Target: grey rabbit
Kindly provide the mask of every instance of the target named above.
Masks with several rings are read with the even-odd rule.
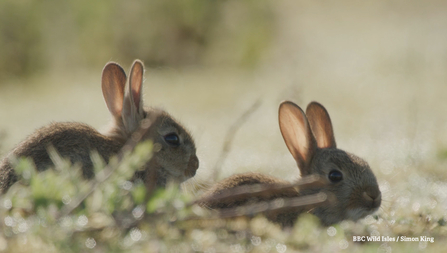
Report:
[[[308,106],[305,114],[301,108],[292,102],[285,101],[280,104],[279,111],[279,126],[286,145],[297,163],[302,177],[315,175],[323,181],[320,187],[295,187],[258,196],[248,195],[243,198],[235,198],[219,199],[218,196],[245,185],[277,185],[290,186],[290,182],[260,173],[252,173],[236,174],[217,183],[198,200],[199,205],[212,209],[224,210],[253,203],[259,203],[263,201],[269,201],[280,198],[291,198],[311,195],[323,191],[334,197],[335,201],[330,201],[323,205],[317,205],[311,208],[294,208],[266,214],[269,219],[284,226],[292,226],[300,213],[307,211],[317,216],[321,221],[323,225],[330,225],[346,219],[355,221],[378,210],[381,203],[381,195],[376,178],[366,161],[352,154],[337,148],[330,118],[328,113],[322,105],[316,102],[312,102]]]
[[[106,64],[102,73],[102,89],[104,98],[108,108],[113,117],[112,127],[106,133],[101,133],[90,126],[82,123],[70,122],[52,123],[37,130],[29,136],[10,152],[0,163],[0,190],[4,193],[18,179],[12,167],[11,157],[28,157],[32,159],[38,171],[45,170],[53,165],[47,150],[51,144],[61,157],[68,158],[72,164],[81,163],[83,177],[88,179],[94,176],[92,160],[90,156],[92,151],[96,150],[107,163],[111,157],[117,154],[126,142],[139,127],[143,119],[150,118],[153,122],[140,140],[151,139],[155,145],[153,156],[140,172],[136,172],[135,177],[141,178],[147,185],[150,180],[148,170],[156,171],[156,187],[163,187],[168,180],[182,182],[194,176],[199,165],[195,144],[193,139],[188,131],[170,115],[166,111],[155,108],[143,107],[142,89],[144,73],[144,66],[141,61],[135,60],[131,68],[128,82],[125,72],[119,64],[112,62]]]

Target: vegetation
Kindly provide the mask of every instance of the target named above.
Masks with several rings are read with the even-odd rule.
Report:
[[[101,69],[107,61],[112,60],[128,67],[134,58],[142,59],[147,67],[144,91],[149,105],[163,107],[188,127],[195,138],[200,165],[194,180],[186,182],[187,192],[173,185],[149,194],[140,182],[130,182],[129,178],[151,148],[149,142],[122,161],[105,166],[100,159],[95,159],[97,173],[114,168],[118,171],[105,180],[86,182],[80,179],[77,166],[68,164],[53,155],[57,162],[54,170],[35,174],[32,164],[25,160],[17,161],[17,171],[22,177],[0,200],[0,252],[335,252],[443,252],[447,243],[447,116],[446,95],[447,71],[446,1],[343,1],[195,0],[107,1],[1,0],[0,5],[0,158],[4,157],[9,151],[35,129],[54,121],[72,121],[88,123],[98,129],[107,121],[109,114],[102,98],[100,86]],[[203,181],[209,184],[233,174],[248,171],[258,171],[292,181],[299,176],[295,164],[283,142],[277,123],[277,105],[286,98],[302,106],[314,100],[322,102],[331,114],[339,147],[356,154],[368,161],[377,177],[383,196],[382,208],[375,214],[357,222],[345,221],[331,227],[322,227],[312,215],[303,215],[293,229],[282,229],[259,215],[250,218],[238,217],[223,220],[191,204],[201,193],[187,187]],[[244,108],[259,100],[259,108],[240,128],[230,143],[225,134]],[[400,242],[370,241],[362,236],[383,236]],[[228,143],[229,149],[219,158],[223,143]],[[408,241],[423,236],[429,241]]]
[[[81,68],[99,67],[109,60],[118,60],[123,63],[130,63],[136,58],[143,60],[147,66],[179,66],[203,64],[228,64],[240,66],[254,66],[268,45],[272,34],[273,16],[268,0],[247,1],[179,0],[166,1],[162,0],[110,1],[102,0],[98,1],[74,0],[65,1],[49,0],[44,1],[14,0],[0,1],[0,68],[0,77],[24,77],[41,71],[58,70],[62,68]]]
[[[126,155],[122,162],[115,159],[106,167],[99,157],[95,157],[96,180],[84,181],[80,175],[80,168],[71,165],[53,153],[52,157],[56,165],[55,169],[36,174],[33,164],[28,159],[21,159],[16,162],[16,170],[20,177],[19,182],[13,185],[7,193],[1,197],[0,215],[3,219],[1,224],[0,250],[10,252],[31,252],[44,250],[48,252],[85,252],[91,250],[98,252],[295,252],[337,252],[357,250],[376,252],[418,252],[424,250],[435,252],[447,241],[447,224],[445,215],[440,217],[435,204],[415,207],[409,212],[403,207],[397,205],[378,216],[369,216],[361,222],[346,221],[331,227],[322,227],[313,215],[302,215],[292,229],[283,229],[267,220],[261,215],[257,215],[253,218],[239,217],[223,220],[192,204],[194,199],[191,194],[180,191],[178,185],[171,184],[165,189],[159,189],[149,196],[143,183],[128,181],[136,169],[150,157],[151,142],[139,144],[131,155]],[[415,238],[422,241],[421,236],[426,236],[426,241],[412,242],[385,242],[404,236],[407,240]],[[104,176],[111,169],[116,169],[107,180]],[[380,236],[380,240],[373,243],[373,236]],[[407,214],[403,216],[396,216],[395,213]]]

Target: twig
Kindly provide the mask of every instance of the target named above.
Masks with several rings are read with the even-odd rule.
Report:
[[[229,218],[241,216],[250,216],[255,215],[259,213],[270,212],[274,212],[281,211],[287,209],[293,209],[305,207],[307,209],[311,209],[314,205],[319,204],[324,204],[328,199],[327,193],[321,192],[315,194],[290,198],[278,198],[273,200],[260,202],[258,203],[231,208],[221,209],[218,212],[218,217],[223,218]]]
[[[2,150],[3,152],[3,148],[4,142],[5,141],[7,136],[7,132],[5,130],[1,129],[0,130],[0,157],[4,156],[3,155]]]
[[[182,221],[196,220],[219,219],[240,217],[243,216],[253,216],[260,213],[264,213],[268,212],[277,214],[281,212],[293,212],[295,211],[300,213],[306,210],[310,210],[316,206],[322,205],[334,200],[332,194],[323,192],[313,194],[288,198],[277,198],[272,200],[259,202],[235,207],[225,208],[214,210],[210,216],[193,216],[185,219]],[[300,210],[293,210],[295,209],[302,209]]]
[[[140,124],[139,129],[132,134],[131,138],[126,142],[117,155],[117,162],[113,164],[107,164],[100,174],[96,175],[95,180],[89,181],[89,188],[85,194],[81,194],[62,209],[58,214],[57,219],[59,219],[71,213],[75,209],[89,196],[94,192],[97,187],[108,179],[119,167],[124,157],[127,153],[132,151],[139,142],[155,120],[158,115],[150,115],[150,117],[142,120]],[[150,184],[155,182],[149,182]],[[150,174],[155,174],[154,172]]]
[[[214,181],[218,180],[219,173],[231,149],[231,146],[233,142],[236,133],[251,115],[252,114],[258,109],[261,104],[261,100],[259,98],[255,103],[240,116],[230,127],[227,132],[224,140],[225,140],[222,150],[220,154],[212,171],[214,172]]]
[[[297,188],[301,190],[312,188],[323,188],[326,182],[319,177],[315,175],[311,175],[303,178],[295,183],[286,185],[282,184],[267,184],[245,185],[234,187],[230,189],[226,189],[219,193],[214,195],[203,198],[191,203],[191,205],[196,204],[205,204],[205,206],[207,202],[224,202],[228,200],[238,200],[243,199],[249,197],[257,197],[268,194],[280,193]]]
[[[197,204],[203,207],[211,207],[213,210],[211,216],[200,217],[200,216],[189,217],[185,220],[200,220],[230,218],[244,216],[252,216],[261,213],[265,214],[276,222],[285,222],[282,216],[294,213],[298,214],[303,212],[308,211],[317,206],[326,204],[334,200],[333,194],[324,191],[327,181],[316,175],[313,175],[304,177],[296,183],[290,184],[267,184],[245,185],[234,187],[230,189],[226,189],[216,194],[202,198],[190,204],[191,205]],[[324,190],[313,194],[303,192],[313,189],[322,189]]]

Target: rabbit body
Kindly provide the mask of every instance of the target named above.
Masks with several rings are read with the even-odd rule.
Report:
[[[93,166],[90,156],[90,150],[96,150],[107,163],[109,157],[118,152],[122,145],[111,138],[103,135],[91,127],[85,124],[70,122],[65,123],[53,123],[37,130],[13,150],[0,164],[1,192],[5,191],[18,179],[8,158],[12,155],[16,157],[31,157],[38,171],[42,171],[54,165],[46,149],[51,145],[56,149],[60,156],[68,159],[73,163],[81,163],[83,176],[88,179],[94,176],[92,168]]]
[[[266,201],[282,198],[291,198],[315,194],[323,191],[335,197],[335,200],[321,205],[317,205],[310,208],[305,206],[279,211],[267,212],[267,218],[284,226],[292,226],[300,213],[308,211],[316,215],[324,225],[330,225],[348,219],[355,221],[376,211],[381,203],[381,194],[375,177],[367,162],[356,156],[336,148],[335,140],[329,115],[324,107],[313,101],[307,108],[307,118],[301,108],[291,102],[287,101],[280,104],[279,119],[281,132],[288,148],[298,165],[302,177],[313,175],[318,176],[323,182],[322,187],[294,188],[288,188],[282,191],[273,191],[269,194],[247,196],[242,199],[233,199],[229,198],[224,200],[217,198],[222,192],[231,190],[240,185],[262,184],[267,185],[275,184],[290,185],[290,182],[259,173],[237,174],[223,180],[215,185],[199,200],[199,204],[210,209],[221,209],[232,208],[255,202]]]
[[[211,209],[215,209],[230,208],[237,207],[252,202],[256,202],[262,200],[269,200],[273,199],[278,198],[277,193],[269,192],[261,198],[258,196],[251,196],[248,198],[243,198],[233,199],[226,201],[219,200],[213,201],[212,196],[220,195],[226,192],[230,189],[246,185],[254,185],[258,184],[267,185],[287,185],[291,184],[287,181],[283,180],[267,175],[259,173],[249,172],[248,173],[236,174],[231,176],[216,184],[209,190],[200,197],[203,199],[211,199],[208,201],[201,204]],[[291,197],[297,195],[298,191],[295,189],[290,189],[285,192],[281,192],[282,195]]]
[[[165,111],[155,108],[143,107],[142,94],[142,87],[144,68],[142,62],[136,60],[131,68],[129,81],[126,86],[127,78],[123,69],[117,63],[108,63],[103,70],[102,81],[103,94],[107,105],[114,118],[111,128],[104,135],[86,124],[73,122],[53,123],[37,130],[15,148],[0,162],[0,192],[5,192],[18,179],[10,162],[10,157],[28,157],[32,159],[38,171],[46,170],[53,165],[47,150],[49,146],[54,147],[61,157],[69,159],[73,164],[77,163],[81,164],[83,176],[87,179],[94,177],[93,166],[90,156],[92,151],[96,151],[107,163],[112,156],[117,154],[134,132],[138,130],[142,119],[151,119],[151,124],[140,140],[153,140],[154,148],[151,160],[144,166],[143,171],[137,172],[135,176],[141,178],[145,183],[149,182],[149,170],[156,171],[156,186],[161,187],[165,185],[168,180],[182,182],[194,176],[199,164],[193,139],[186,129]]]
[[[270,201],[281,198],[293,198],[300,195],[298,188],[294,187],[289,188],[290,182],[274,177],[260,173],[248,172],[249,173],[236,174],[231,176],[216,184],[204,194],[202,195],[200,200],[198,201],[199,205],[209,209],[229,209],[265,201]],[[279,186],[287,187],[286,189],[276,190],[270,190],[261,195],[257,194],[248,196],[224,199],[214,198],[215,197],[227,193],[232,189],[236,189],[242,186],[250,186],[248,185]],[[292,211],[271,211],[265,214],[272,221],[279,223],[284,226],[289,226],[293,225],[290,221],[296,220],[299,214],[309,207],[301,207],[298,209],[296,208]]]

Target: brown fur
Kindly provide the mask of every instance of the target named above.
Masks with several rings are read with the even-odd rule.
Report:
[[[263,195],[247,196],[243,199],[228,199],[224,201],[217,198],[221,192],[231,190],[240,185],[269,184],[276,184],[289,185],[289,182],[259,173],[255,173],[234,175],[218,183],[206,193],[199,201],[200,205],[213,209],[224,209],[237,207],[252,202],[268,201],[279,198],[290,198],[310,195],[323,191],[335,197],[335,201],[328,202],[314,207],[311,212],[320,218],[324,226],[339,222],[345,219],[357,220],[377,210],[381,202],[381,194],[374,175],[366,162],[357,156],[336,148],[335,140],[329,115],[323,106],[315,102],[310,103],[307,110],[307,117],[299,107],[290,101],[281,103],[279,111],[279,120],[281,132],[288,148],[298,165],[302,176],[317,175],[325,181],[324,187],[316,188],[296,188],[278,192],[274,191],[269,195]],[[311,208],[303,207],[276,212],[273,216],[270,211],[266,216],[271,220],[285,226],[289,226],[293,224],[299,214]],[[330,180],[329,174],[336,169],[344,177],[341,181],[334,182]]]
[[[10,156],[21,157],[30,157],[36,165],[37,171],[42,171],[54,165],[47,152],[48,146],[53,146],[61,156],[68,159],[73,163],[78,163],[82,164],[82,170],[84,178],[92,178],[94,175],[92,169],[93,164],[90,158],[90,151],[97,150],[104,160],[107,162],[112,155],[117,153],[124,143],[103,135],[91,127],[81,123],[53,123],[41,128],[36,131],[14,149],[0,164],[0,190],[5,191],[18,179],[9,161]]]
[[[250,172],[250,173],[237,174],[233,175],[228,178],[224,180],[225,184],[222,182],[213,186],[210,190],[205,193],[201,198],[210,200],[202,204],[212,209],[231,208],[239,206],[244,205],[251,202],[257,202],[261,200],[259,195],[253,196],[249,196],[246,198],[241,198],[236,200],[231,198],[224,200],[220,199],[215,201],[212,198],[212,196],[220,195],[225,192],[229,189],[233,189],[240,186],[261,184],[264,185],[289,185],[290,183],[286,181],[273,177],[266,175],[258,173],[254,173]],[[275,193],[271,191],[261,197],[265,200],[269,200],[273,199],[277,197]],[[288,191],[282,194],[289,195],[289,197],[296,196],[297,192],[296,189],[289,189]]]
[[[103,94],[107,105],[114,119],[113,125],[107,133],[102,134],[90,126],[80,123],[53,123],[37,130],[15,148],[0,162],[0,189],[3,193],[16,181],[17,177],[10,162],[12,157],[28,157],[32,159],[38,171],[42,171],[54,166],[47,152],[48,146],[53,146],[62,157],[67,158],[73,163],[81,163],[83,176],[88,179],[94,176],[90,155],[93,150],[97,151],[107,163],[111,156],[116,155],[126,142],[139,127],[141,120],[147,118],[153,120],[148,130],[141,139],[145,140],[149,139],[153,141],[155,149],[152,158],[142,172],[137,172],[135,176],[143,179],[146,183],[150,182],[148,171],[156,171],[156,185],[163,187],[168,180],[180,182],[194,176],[199,164],[193,139],[186,129],[164,110],[143,107],[142,88],[144,69],[142,62],[136,60],[131,68],[129,81],[126,86],[127,79],[123,69],[117,63],[108,63],[103,70],[102,81]],[[179,144],[174,146],[167,142],[163,137],[169,134],[175,134],[179,139]]]
[[[299,196],[299,189],[296,187],[290,187],[290,182],[266,175],[258,173],[251,173],[235,174],[215,185],[202,196],[198,203],[202,206],[211,209],[229,209],[252,204],[258,203],[262,201],[272,201],[279,198],[293,198]],[[269,211],[266,216],[271,220],[279,223],[285,226],[290,226],[290,220],[295,220],[298,216],[298,214],[310,208],[305,207],[294,208],[294,212],[284,211]],[[242,186],[252,186],[255,185],[270,186],[274,188],[260,194],[250,194],[234,197],[222,198],[221,195],[228,193],[232,190],[240,188]],[[273,189],[276,187],[288,187],[280,190]],[[239,193],[233,191],[233,194]]]

